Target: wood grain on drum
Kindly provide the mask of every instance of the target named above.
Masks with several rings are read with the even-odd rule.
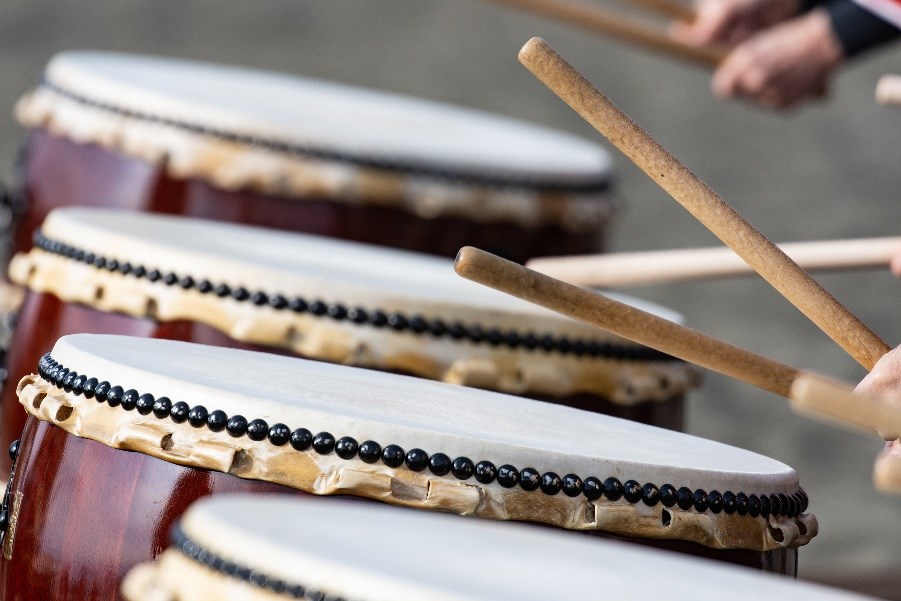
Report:
[[[542,225],[529,228],[506,222],[483,223],[459,217],[422,218],[398,208],[387,206],[354,206],[321,197],[295,198],[217,188],[202,180],[173,178],[167,171],[165,161],[157,165],[126,156],[93,144],[80,144],[42,130],[31,130],[25,146],[24,181],[28,207],[16,230],[14,250],[21,253],[29,249],[32,235],[52,209],[69,206],[98,206],[181,215],[320,235],[452,257],[465,244],[477,245],[520,262],[535,256],[581,254],[600,251],[603,247],[602,234],[592,231],[571,231],[555,225]]]
[[[0,596],[6,601],[53,599],[59,601],[120,600],[119,586],[126,573],[138,563],[150,560],[167,547],[171,526],[192,502],[206,495],[233,492],[305,494],[298,491],[270,483],[241,479],[227,474],[179,466],[142,454],[112,449],[96,442],[71,436],[55,426],[30,418],[23,433],[13,490],[23,494],[15,538],[12,544],[12,559],[0,562]]]
[[[227,474],[181,466],[139,453],[114,449],[93,441],[72,436],[57,427],[30,417],[23,433],[12,491],[23,494],[11,559],[0,562],[0,596],[6,601],[29,601],[37,599],[110,601],[120,599],[119,584],[133,566],[153,559],[168,546],[170,528],[192,502],[204,496],[230,492],[289,493],[313,497],[289,488],[264,482],[241,479]],[[797,548],[781,549],[766,552],[711,549],[695,543],[614,537],[595,531],[584,534],[650,546],[790,575],[796,572]]]

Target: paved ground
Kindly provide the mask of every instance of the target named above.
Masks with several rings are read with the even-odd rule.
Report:
[[[311,2],[302,0],[257,2],[179,1],[56,3],[43,0],[5,0],[0,21],[0,173],[7,177],[21,133],[10,116],[15,99],[33,83],[51,54],[63,49],[96,48],[162,54],[283,70],[404,92],[505,113],[566,129],[592,139],[593,132],[516,63],[515,52],[532,35],[542,35],[766,234],[776,241],[895,234],[899,222],[897,149],[901,112],[875,106],[872,93],[879,74],[901,70],[901,46],[884,52],[848,69],[837,81],[831,101],[791,115],[777,116],[710,99],[705,72],[471,0],[400,0]],[[901,555],[901,502],[872,491],[869,472],[879,441],[795,416],[782,400],[712,374],[691,403],[690,429],[693,433],[753,449],[797,468],[821,523],[821,535],[801,553],[801,576],[806,578],[844,583],[888,596],[899,595],[898,559]],[[763,283],[750,280],[644,288],[636,293],[683,311],[692,326],[780,360],[857,381],[863,371]],[[615,166],[628,208],[621,214],[611,243],[615,251],[708,245],[715,240],[619,154]],[[901,341],[901,324],[894,314],[901,285],[885,272],[822,277],[822,282],[892,344]]]

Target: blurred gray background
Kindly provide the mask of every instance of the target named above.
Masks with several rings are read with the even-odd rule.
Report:
[[[68,3],[39,0],[3,0],[0,14],[0,174],[9,182],[16,148],[23,134],[11,115],[16,98],[31,87],[54,52],[69,49],[104,49],[159,54],[285,71],[412,94],[501,113],[561,128],[590,139],[599,139],[591,129],[517,63],[516,52],[529,37],[540,34],[635,119],[770,238],[779,241],[898,234],[900,186],[898,156],[901,111],[877,106],[872,95],[879,75],[901,71],[901,43],[848,66],[836,80],[830,100],[783,116],[713,99],[708,92],[709,72],[475,0],[188,1],[180,0]],[[795,416],[782,399],[711,373],[690,402],[689,432],[758,451],[796,467],[821,523],[820,535],[800,554],[800,576],[901,598],[901,499],[878,494],[871,487],[872,461],[881,444],[877,439]],[[682,311],[691,326],[784,362],[857,382],[864,371],[764,283],[755,279],[636,288],[632,293]],[[620,154],[614,153],[618,189],[628,204],[618,216],[609,248],[621,251],[711,245],[717,241]],[[901,341],[901,325],[896,315],[901,283],[885,271],[821,276],[822,283],[892,345]]]

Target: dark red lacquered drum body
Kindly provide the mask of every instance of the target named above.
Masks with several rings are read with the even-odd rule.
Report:
[[[592,253],[603,248],[603,232],[570,231],[554,224],[532,227],[524,227],[502,222],[485,224],[459,217],[421,218],[393,207],[348,205],[325,198],[300,198],[220,189],[200,179],[177,179],[167,174],[165,168],[90,144],[80,144],[42,130],[29,133],[24,153],[24,191],[27,209],[16,229],[15,252],[27,250],[33,233],[53,209],[70,206],[102,206],[181,215],[309,233],[451,257],[464,245],[475,246],[521,263],[533,257]]]
[[[208,495],[235,492],[306,494],[283,486],[239,478],[223,473],[180,466],[138,453],[112,449],[102,444],[72,436],[57,427],[30,417],[21,439],[15,474],[10,490],[10,512],[15,514],[15,531],[3,547],[5,555],[0,566],[0,594],[5,601],[29,601],[40,598],[68,601],[120,599],[118,589],[126,573],[134,566],[154,558],[167,547],[171,527],[193,501]],[[613,537],[600,532],[572,532],[572,536],[599,536],[794,576],[796,572],[797,548],[770,551],[714,550],[692,542]]]
[[[11,386],[31,371],[38,360],[61,336],[80,332],[118,334],[169,339],[240,348],[270,349],[305,357],[507,392],[675,429],[682,428],[683,394],[698,381],[691,367],[666,355],[602,332],[457,277],[449,259],[308,235],[177,217],[97,209],[58,209],[44,222],[31,252],[17,254],[10,266],[11,278],[31,291],[18,323],[9,365]],[[7,387],[0,408],[0,449],[10,443],[21,429],[25,416]],[[672,320],[680,317],[660,307],[644,306]]]
[[[242,479],[222,473],[180,466],[138,453],[115,450],[96,442],[75,437],[52,425],[31,418],[22,434],[14,479],[10,485],[10,512],[16,528],[4,543],[4,558],[0,564],[0,596],[5,600],[53,599],[63,601],[117,599],[120,581],[134,565],[154,557],[166,548],[171,525],[193,501],[206,495],[230,492],[269,492],[305,494],[289,488],[264,482]]]
[[[535,256],[599,251],[602,233],[612,210],[610,159],[603,149],[563,133],[518,121],[418,99],[300,77],[161,58],[93,52],[73,52],[57,55],[46,68],[41,85],[21,99],[16,114],[30,132],[23,152],[23,190],[27,205],[16,235],[16,251],[27,250],[29,236],[54,207],[103,206],[186,215],[318,234],[453,257],[463,245],[476,245],[520,262]]]
[[[275,356],[165,341],[78,334],[61,339],[41,362],[38,374],[20,382],[20,400],[31,415],[22,436],[4,505],[4,559],[0,561],[0,593],[4,598],[113,599],[124,571],[164,550],[171,523],[198,497],[228,491],[314,492],[473,515],[478,518],[532,521],[573,531],[572,535],[612,538],[793,575],[798,547],[815,534],[815,518],[806,512],[806,497],[788,466],[743,451],[679,434],[570,409],[419,379]],[[703,483],[727,490],[767,490],[787,500],[767,518],[734,504],[726,511],[728,491],[715,512],[708,510],[707,492],[694,508],[676,506],[676,496],[664,501],[665,482]],[[526,466],[580,471],[581,476],[547,471],[540,480],[557,479],[557,484],[526,485],[540,473]],[[632,476],[643,481],[653,477],[659,485],[646,484],[635,498]],[[684,457],[694,457],[703,465],[685,467]],[[742,473],[715,474],[729,464]],[[673,465],[647,463],[657,455]]]

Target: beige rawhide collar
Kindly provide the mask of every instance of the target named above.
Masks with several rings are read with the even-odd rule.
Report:
[[[509,222],[525,227],[553,225],[576,232],[600,231],[609,220],[617,202],[610,191],[588,192],[570,192],[552,189],[490,185],[328,160],[281,152],[200,133],[164,123],[129,116],[77,100],[49,86],[40,86],[18,100],[15,113],[20,123],[27,128],[41,128],[78,143],[93,144],[160,166],[172,177],[201,179],[226,190],[244,190],[303,199],[325,199],[344,204],[395,207],[422,218],[459,217],[482,223]]]
[[[368,464],[358,460],[343,460],[334,453],[323,455],[293,450],[290,445],[277,447],[264,440],[235,439],[225,432],[216,432],[116,408],[60,390],[38,376],[26,376],[18,385],[19,400],[29,414],[58,426],[73,435],[98,441],[110,447],[144,453],[173,463],[229,473],[238,477],[268,481],[318,495],[349,494],[392,504],[502,520],[537,521],[572,530],[597,530],[621,536],[683,540],[723,549],[741,548],[762,551],[805,545],[817,532],[817,519],[810,513],[793,518],[740,516],[669,508],[602,499],[592,502],[582,496],[546,495],[538,491],[502,487],[495,482],[483,485],[471,479],[464,482],[432,475],[428,470],[417,472],[402,468],[390,468],[380,462]]]
[[[12,259],[9,272],[12,280],[37,292],[51,294],[65,301],[80,303],[100,310],[162,321],[189,320],[209,325],[238,341],[285,349],[306,357],[348,365],[406,373],[435,380],[515,394],[560,398],[582,393],[594,394],[624,406],[667,401],[698,385],[699,376],[693,367],[681,361],[635,360],[539,352],[414,334],[273,308],[216,296],[114,272],[35,248]],[[139,266],[142,254],[154,263],[147,268],[177,269],[200,279],[235,278],[249,288],[292,294],[326,294],[349,305],[370,302],[388,309],[439,316],[450,324],[453,320],[518,331],[523,328],[575,338],[600,339],[635,349],[638,345],[529,306],[515,311],[495,302],[478,311],[478,303],[460,303],[468,293],[451,288],[454,294],[439,300],[379,294],[359,285],[304,275],[302,270],[263,269],[254,264],[182,251],[165,243],[149,245],[111,227],[89,227],[91,215],[102,216],[102,211],[72,210],[53,213],[44,226],[49,235],[77,245],[79,237],[90,251]],[[227,239],[249,229],[222,227],[219,235]],[[453,275],[448,261],[448,277],[455,286],[469,285]],[[512,304],[505,296],[494,293],[503,303]],[[300,237],[285,235],[284,244]],[[320,252],[328,254],[330,245]]]

